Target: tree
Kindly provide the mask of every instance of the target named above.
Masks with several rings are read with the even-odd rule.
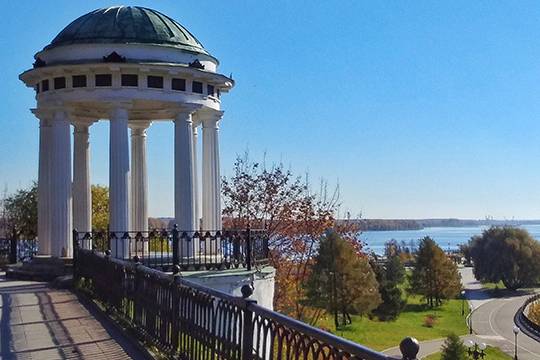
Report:
[[[420,241],[411,280],[411,284],[413,292],[423,295],[430,307],[442,305],[442,299],[448,299],[456,297],[459,293],[461,289],[460,275],[455,264],[447,257],[442,249],[429,237],[425,237]]]
[[[305,297],[305,284],[318,247],[319,240],[324,234],[326,229],[333,228],[354,245],[356,252],[361,253],[362,245],[358,238],[358,225],[352,221],[336,222],[335,217],[339,204],[339,192],[337,188],[329,195],[325,182],[321,183],[321,189],[317,194],[311,191],[308,178],[303,179],[295,176],[281,164],[269,167],[250,161],[247,153],[236,159],[232,176],[223,178],[222,190],[224,206],[223,210],[224,228],[241,229],[249,225],[253,228],[264,228],[268,232],[271,264],[276,268],[276,277],[274,303],[276,310],[310,323],[316,320],[319,314],[315,312],[302,301]]]
[[[540,243],[533,239],[529,233],[523,229],[512,227],[499,227],[495,226],[485,230],[481,236],[474,236],[470,242],[470,253],[474,266],[473,270],[477,279],[481,281],[497,282],[502,280],[506,288],[513,290],[526,286],[535,284],[539,277],[540,273]]]
[[[20,189],[4,200],[5,217],[8,230],[11,234],[17,238],[21,237],[25,237],[29,239],[34,239],[37,235],[37,200],[38,191],[36,182],[33,182],[31,186],[27,189]]]
[[[461,340],[458,336],[454,334],[450,334],[445,341],[442,348],[441,360],[467,360],[467,352],[466,348]]]
[[[306,284],[306,293],[309,305],[319,308],[323,308],[334,315],[336,329],[340,326],[351,322],[350,314],[364,314],[368,313],[380,304],[381,300],[378,290],[378,285],[373,271],[370,266],[366,256],[358,255],[352,245],[343,239],[335,231],[328,231],[319,244],[319,249]]]
[[[406,303],[402,296],[402,291],[399,286],[403,283],[405,276],[405,269],[397,252],[394,254],[387,258],[386,263],[381,264],[376,257],[372,260],[371,264],[376,276],[376,279],[379,285],[379,292],[381,296],[382,302],[373,312],[382,321],[395,320],[403,309]],[[391,242],[389,246],[393,246]]]
[[[92,228],[96,230],[107,230],[109,225],[109,191],[108,187],[100,185],[91,185],[92,205]]]

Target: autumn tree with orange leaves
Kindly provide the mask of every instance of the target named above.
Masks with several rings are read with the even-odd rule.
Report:
[[[224,202],[224,228],[245,228],[248,224],[253,228],[263,228],[268,230],[271,265],[276,268],[276,276],[274,306],[276,310],[312,324],[319,315],[306,305],[304,286],[309,274],[310,269],[316,255],[319,241],[327,229],[332,228],[344,238],[351,242],[360,255],[362,248],[361,243],[357,239],[358,229],[354,222],[336,221],[336,215],[339,204],[339,193],[337,189],[329,195],[323,182],[319,192],[313,193],[310,188],[308,180],[295,176],[281,164],[269,167],[250,161],[248,155],[236,159],[232,175],[223,179],[222,187]]]

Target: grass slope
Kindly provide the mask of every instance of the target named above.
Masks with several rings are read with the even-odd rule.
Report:
[[[465,318],[461,316],[461,300],[451,300],[444,303],[440,308],[434,309],[427,308],[421,300],[419,296],[409,296],[407,306],[396,321],[390,322],[382,322],[375,319],[371,320],[366,316],[362,317],[357,316],[353,316],[353,323],[342,330],[334,331],[334,328],[331,316],[321,320],[319,326],[332,330],[335,334],[377,350],[382,350],[393,347],[398,346],[401,340],[408,336],[414,337],[421,341],[446,337],[452,332],[459,335],[466,334],[468,329],[465,323]],[[428,327],[424,325],[425,318],[429,315],[435,315],[437,319],[433,327]]]

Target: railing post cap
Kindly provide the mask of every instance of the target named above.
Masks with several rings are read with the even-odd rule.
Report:
[[[108,249],[105,251],[105,255],[108,257],[112,256],[111,255],[111,251],[112,250]]]
[[[248,298],[253,294],[254,288],[251,284],[246,284],[241,287],[242,298],[246,299]]]
[[[400,343],[399,347],[402,354],[402,359],[405,360],[415,360],[420,348],[418,340],[412,337],[405,337]]]
[[[138,256],[136,254],[133,258],[133,260],[135,264],[139,264],[140,260]]]
[[[179,264],[178,266],[177,264],[172,267],[172,271],[173,275],[180,275],[180,269],[181,271]]]

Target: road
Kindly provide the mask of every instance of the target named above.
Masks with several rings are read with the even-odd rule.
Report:
[[[490,296],[490,293],[482,289],[480,284],[475,279],[472,272],[472,268],[461,268],[462,281],[466,290],[466,295],[473,309],[472,318],[472,325],[474,332],[480,340],[490,345],[498,347],[509,355],[514,356],[514,335],[513,330],[515,314],[525,301],[534,292],[530,291],[507,292],[501,289],[500,296],[495,298]],[[518,336],[518,356],[520,360],[540,360],[540,343],[524,334],[520,333]]]
[[[513,329],[514,323],[513,319],[515,314],[532,292],[528,291],[515,292],[511,293],[501,290],[498,297],[494,297],[492,292],[484,290],[480,282],[475,279],[471,268],[461,268],[462,281],[470,307],[473,309],[472,316],[473,335],[466,335],[461,337],[464,341],[470,339],[478,343],[483,342],[491,346],[497,347],[511,356],[514,357],[514,338]],[[540,344],[524,334],[518,334],[518,360],[540,360]],[[437,339],[421,342],[418,357],[421,358],[439,351],[445,339]],[[399,349],[395,347],[384,351],[386,355],[396,356],[400,354]]]

